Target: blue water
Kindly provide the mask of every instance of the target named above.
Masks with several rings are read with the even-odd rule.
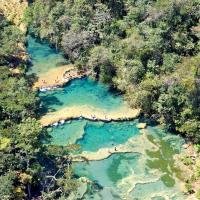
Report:
[[[134,136],[139,134],[139,129],[135,127],[136,123],[137,122],[113,122],[109,123],[97,122],[93,122],[85,120],[73,120],[70,124],[66,124],[62,126],[52,128],[49,133],[52,137],[52,142],[53,144],[62,145],[66,145],[71,141],[76,141],[76,144],[80,144],[81,150],[86,151],[96,151],[100,149],[100,148],[117,146],[116,145],[125,143],[128,139]]]
[[[134,164],[138,162],[141,155],[138,153],[120,153],[118,154],[114,154],[110,157],[107,159],[100,161],[94,161],[86,163],[83,162],[78,164],[74,164],[74,168],[76,172],[82,176],[86,176],[95,181],[102,186],[107,187],[112,187],[116,186],[117,182],[123,178],[124,177],[128,176],[130,172],[130,169],[134,169],[136,173],[142,173],[143,169],[141,169],[139,165]]]
[[[106,85],[98,83],[95,81],[91,79],[87,78],[84,79],[78,79],[70,82],[69,84],[62,88],[57,89],[52,91],[48,91],[40,94],[41,99],[43,103],[44,108],[48,110],[49,111],[56,111],[67,106],[79,106],[84,105],[93,106],[99,108],[104,109],[107,111],[114,110],[120,108],[125,105],[125,101],[124,103],[122,96],[117,96],[109,91],[109,89]]]
[[[119,122],[105,123],[99,122],[93,123],[89,122],[85,128],[84,133],[85,133],[83,138],[78,140],[77,143],[81,146],[83,150],[90,151],[96,151],[100,149],[100,148],[117,146],[116,145],[125,143],[127,140],[135,135],[139,134],[139,130],[136,127],[134,122]]]
[[[185,199],[185,196],[181,193],[176,184],[175,177],[179,177],[180,169],[176,168],[173,157],[175,153],[178,153],[183,142],[180,137],[166,133],[156,128],[150,128],[147,130],[152,133],[150,140],[156,143],[161,148],[157,151],[147,151],[146,154],[141,154],[140,151],[133,153],[126,153],[114,154],[105,160],[85,162],[74,164],[74,171],[80,176],[86,176],[101,186],[99,190],[87,195],[85,199],[103,199],[107,200],[114,199],[122,199],[122,197],[126,197],[125,199],[133,200],[137,199],[141,200],[146,199],[156,199],[167,199],[163,197],[168,197],[168,199],[181,200]],[[161,171],[163,175],[158,175]],[[141,143],[140,146],[145,145]]]
[[[63,125],[55,127],[49,127],[48,131],[51,136],[50,144],[66,146],[74,143],[79,144],[82,151],[97,151],[101,148],[113,146],[126,143],[129,138],[140,138],[139,144],[133,144],[139,147],[137,152],[131,153],[125,153],[115,154],[106,159],[99,161],[94,161],[78,163],[74,163],[73,167],[77,176],[86,176],[101,186],[101,189],[90,189],[83,198],[89,200],[94,199],[112,200],[123,199],[138,200],[151,199],[167,199],[164,197],[168,195],[168,199],[179,200],[185,199],[178,187],[179,183],[176,181],[180,178],[180,170],[175,165],[173,156],[181,151],[181,145],[184,141],[179,137],[166,133],[157,127],[148,127],[148,140],[159,148],[144,151],[143,153],[142,149],[146,149],[141,132],[136,127],[137,120],[124,122],[112,122],[108,123],[98,122],[93,122],[86,120],[72,120]],[[86,78],[84,79],[71,81],[69,84],[62,88],[40,94],[44,110],[47,112],[59,110],[67,106],[75,106],[86,105],[95,107],[109,111],[119,109],[126,104],[121,96],[118,96],[110,91],[108,86]],[[33,66],[28,73],[34,73],[38,76],[49,71],[50,69],[58,67],[62,65],[66,62],[62,54],[51,48],[45,43],[40,43],[30,36],[28,39],[28,51],[31,56]]]
[[[84,120],[79,121],[74,120],[73,122],[60,126],[56,127],[48,128],[47,129],[48,132],[51,137],[50,143],[55,145],[66,146],[70,144],[76,143],[77,139],[79,139],[84,133],[84,129],[86,125],[87,122]]]
[[[46,43],[41,43],[39,42],[34,38],[30,36],[29,36],[27,40],[28,44],[28,48],[27,49],[28,52],[31,57],[31,62],[32,60],[33,67],[30,68],[28,73],[34,73],[38,76],[49,71],[49,70],[63,65],[68,63],[67,62],[66,60],[63,56],[62,53],[57,51],[53,48],[49,48],[51,47]]]

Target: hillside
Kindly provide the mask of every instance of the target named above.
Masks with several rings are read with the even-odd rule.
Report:
[[[23,16],[24,12],[24,11],[28,6],[28,1],[24,0],[8,0],[10,1],[4,0],[0,0],[0,12],[10,21],[11,21],[23,31],[25,32],[26,31],[26,27],[22,21]]]

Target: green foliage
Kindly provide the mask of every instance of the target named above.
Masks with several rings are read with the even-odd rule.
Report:
[[[0,92],[1,90],[0,97],[0,110],[1,116],[8,119],[19,120],[23,118],[24,117],[30,116],[34,116],[34,111],[35,113],[38,104],[37,103],[38,100],[36,96],[36,93],[32,91],[24,77],[12,77],[11,73],[9,72],[8,68],[2,68],[2,73],[0,76],[1,80],[0,85]]]
[[[14,174],[9,172],[7,175],[1,176],[0,177],[0,189],[1,199],[11,199],[13,197],[14,189],[14,185],[13,187],[15,177]]]
[[[196,193],[196,198],[199,199],[200,199],[200,188]]]
[[[25,39],[25,37],[23,33],[17,28],[13,26],[3,18],[4,17],[0,15],[0,66],[6,64],[12,66],[12,67],[19,63],[16,61],[20,58],[16,59],[21,50],[22,52],[22,47],[21,49],[20,44],[24,43]],[[15,62],[13,62],[13,59],[15,59]]]
[[[91,52],[90,53],[90,57],[88,61],[88,66],[92,69],[96,76],[96,78],[98,78],[103,82],[110,83],[112,82],[112,78],[115,73],[115,70],[112,61],[112,53],[105,48],[106,47],[100,46],[96,46],[98,47],[93,48]]]
[[[64,52],[69,56],[72,61],[74,61],[81,57],[84,57],[82,56],[88,52],[86,50],[92,46],[94,42],[94,36],[87,31],[73,32],[75,31],[68,31],[64,36],[63,34],[62,40],[62,44],[61,42],[63,49],[64,47]]]
[[[193,163],[192,157],[191,159],[189,156],[185,156],[181,159],[184,164],[188,166],[188,165],[192,165]]]
[[[193,188],[191,183],[186,183],[185,186],[186,190],[189,194],[194,193]]]
[[[160,81],[159,79],[155,77],[153,78],[151,74],[148,74],[149,77],[143,80],[138,87],[131,91],[131,94],[127,94],[129,95],[127,96],[132,95],[130,101],[132,105],[139,107],[144,110],[148,113],[151,113],[152,111],[152,105],[154,105],[158,95],[159,95],[160,85]]]
[[[200,144],[195,144],[194,147],[198,154],[199,152],[200,154]]]
[[[16,140],[20,141],[19,140],[23,137],[23,141],[21,141],[15,146],[18,148],[23,148],[23,150],[26,154],[30,154],[39,152],[41,147],[40,139],[39,137],[42,131],[42,127],[41,126],[37,120],[32,118],[25,118],[27,119],[23,119],[21,123],[19,124],[18,129],[19,134],[17,136]]]
[[[77,186],[77,184],[76,180],[72,178],[73,173],[72,170],[68,169],[69,170],[65,170],[63,177],[58,179],[57,182],[58,182],[58,186],[62,187],[63,192],[62,196],[64,197],[65,196],[71,192],[76,190]]]

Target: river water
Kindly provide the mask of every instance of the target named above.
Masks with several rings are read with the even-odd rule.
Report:
[[[145,199],[160,200],[167,199],[182,200],[186,198],[181,191],[181,176],[180,170],[175,166],[174,155],[181,151],[181,146],[184,141],[178,136],[165,132],[158,127],[154,127],[148,126],[145,133],[137,128],[138,119],[130,121],[104,123],[100,121],[93,122],[88,120],[80,119],[69,121],[62,125],[54,127],[48,127],[47,130],[52,137],[49,143],[64,146],[75,143],[80,145],[81,151],[95,152],[102,148],[120,145],[131,145],[134,150],[132,153],[117,153],[104,160],[75,163],[73,165],[74,171],[78,177],[85,176],[95,183],[99,187],[88,187],[83,199],[101,199],[105,200],[120,199],[125,199],[130,200],[135,199]],[[68,106],[75,106],[86,105],[95,107],[109,111],[116,110],[129,105],[123,100],[122,96],[112,93],[106,85],[99,83],[88,78],[74,80],[62,88],[55,89],[51,91],[42,92],[40,95],[45,112],[57,111]],[[28,37],[28,51],[31,57],[33,65],[29,73],[34,73],[39,76],[51,69],[58,67],[66,62],[62,54],[57,52],[49,47],[47,43],[40,43],[31,37]],[[131,138],[133,142],[130,144],[126,144]]]

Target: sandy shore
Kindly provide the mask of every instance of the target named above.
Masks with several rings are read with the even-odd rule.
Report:
[[[133,109],[125,106],[117,110],[108,112],[108,111],[91,106],[72,106],[70,107],[66,107],[58,111],[48,113],[40,119],[42,126],[48,126],[63,120],[69,120],[73,119],[82,118],[94,121],[98,120],[101,121],[117,121],[117,120],[121,121],[126,120],[133,119],[139,116],[141,110],[137,109]]]
[[[95,152],[83,151],[81,154],[77,155],[72,155],[72,158],[74,162],[81,162],[86,160],[89,161],[93,161],[102,160],[107,158],[113,154],[120,153],[135,153],[146,154],[146,150],[149,149],[157,150],[158,148],[158,147],[149,141],[145,132],[143,132],[142,135],[140,135],[136,137],[135,136],[129,139],[126,143],[118,145],[113,147],[107,148],[102,148]]]
[[[66,65],[64,66],[58,67],[50,70],[46,73],[40,75],[37,82],[36,81],[33,87],[34,88],[38,88],[42,89],[47,88],[52,88],[60,86],[62,86],[71,80],[77,78],[81,78],[89,74],[89,72],[80,72],[75,66],[71,65]]]

